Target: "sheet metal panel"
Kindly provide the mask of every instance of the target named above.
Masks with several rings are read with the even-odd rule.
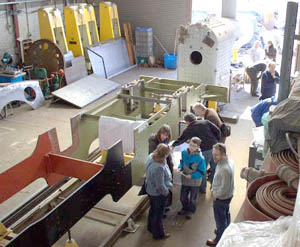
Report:
[[[39,84],[39,81],[32,80],[28,81],[24,81],[16,83],[13,83],[5,87],[1,88],[0,89],[0,113],[4,107],[9,103],[13,101],[22,101],[26,103],[34,109],[36,109],[44,104],[45,104],[45,100]],[[28,100],[28,99],[24,93],[25,89],[27,89],[28,88],[34,91],[36,97],[32,100]]]
[[[96,45],[88,48],[88,53],[89,57],[94,73],[101,76],[103,78],[110,78],[119,74],[131,68],[136,67],[131,65],[129,59],[125,40],[123,38],[118,40],[112,40],[107,42],[99,43]],[[105,72],[106,69],[106,74]]]
[[[82,108],[93,102],[97,100],[103,96],[114,90],[120,86],[119,84],[109,80],[102,78],[98,75],[92,74],[60,89],[51,93],[55,96],[80,108]]]
[[[69,61],[70,65],[65,68],[65,77],[68,85],[69,84],[70,84],[87,76],[88,74],[86,67],[85,57],[81,56],[74,58]]]

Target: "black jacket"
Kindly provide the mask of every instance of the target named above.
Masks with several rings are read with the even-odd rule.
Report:
[[[260,99],[265,100],[263,99],[270,98],[276,94],[276,83],[279,83],[279,75],[277,71],[275,71],[275,77],[273,77],[270,71],[265,71],[262,76],[261,85],[261,94],[262,94]]]
[[[219,142],[221,133],[220,134],[220,129],[214,124],[208,120],[196,120],[189,124],[183,132],[173,144],[173,146],[177,146],[192,138],[193,137],[199,137],[202,141],[200,147],[202,151],[211,150],[213,145]]]

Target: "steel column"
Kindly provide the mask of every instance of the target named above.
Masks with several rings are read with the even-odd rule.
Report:
[[[280,83],[278,101],[279,102],[287,98],[289,94],[290,88],[290,78],[292,61],[293,55],[293,51],[295,35],[296,22],[298,9],[298,3],[294,2],[288,2],[287,6],[286,19],[284,37],[282,57],[281,65],[280,78]]]

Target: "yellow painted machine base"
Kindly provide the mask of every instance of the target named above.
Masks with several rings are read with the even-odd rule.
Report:
[[[79,247],[79,246],[74,239],[70,239],[72,240],[67,240],[65,244],[65,247]]]
[[[4,224],[1,222],[0,223],[0,243],[1,245],[1,241],[7,236],[11,233],[12,233],[12,230],[6,228]]]
[[[41,39],[46,39],[51,41],[55,43],[61,50],[64,55],[68,52],[67,42],[66,40],[64,28],[61,16],[61,12],[56,8],[43,8],[38,10],[38,16],[40,35]]]
[[[211,109],[217,110],[218,105],[217,101],[208,101],[208,108],[213,108]]]
[[[120,37],[121,37],[120,27],[118,14],[117,5],[111,2],[105,1],[107,2],[100,2],[99,6],[100,26],[100,42],[111,39],[116,39]]]
[[[92,5],[84,4],[73,5],[64,7],[65,22],[66,30],[66,37],[68,45],[69,50],[72,50],[74,57],[85,56],[88,60],[88,56],[86,52],[86,47],[91,46],[93,43],[98,41],[98,32],[96,26],[96,20],[94,12]]]
[[[95,161],[100,164],[105,164],[106,160],[107,150],[101,150],[101,155],[99,159],[100,160]],[[124,152],[124,160],[125,164],[129,163],[130,161],[134,159],[134,153],[130,154],[125,154]]]

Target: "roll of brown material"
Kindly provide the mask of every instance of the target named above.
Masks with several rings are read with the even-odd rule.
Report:
[[[300,175],[296,172],[290,167],[286,165],[281,165],[276,168],[276,173],[279,177],[279,178],[286,182],[288,186],[297,190],[298,188],[299,176]]]

